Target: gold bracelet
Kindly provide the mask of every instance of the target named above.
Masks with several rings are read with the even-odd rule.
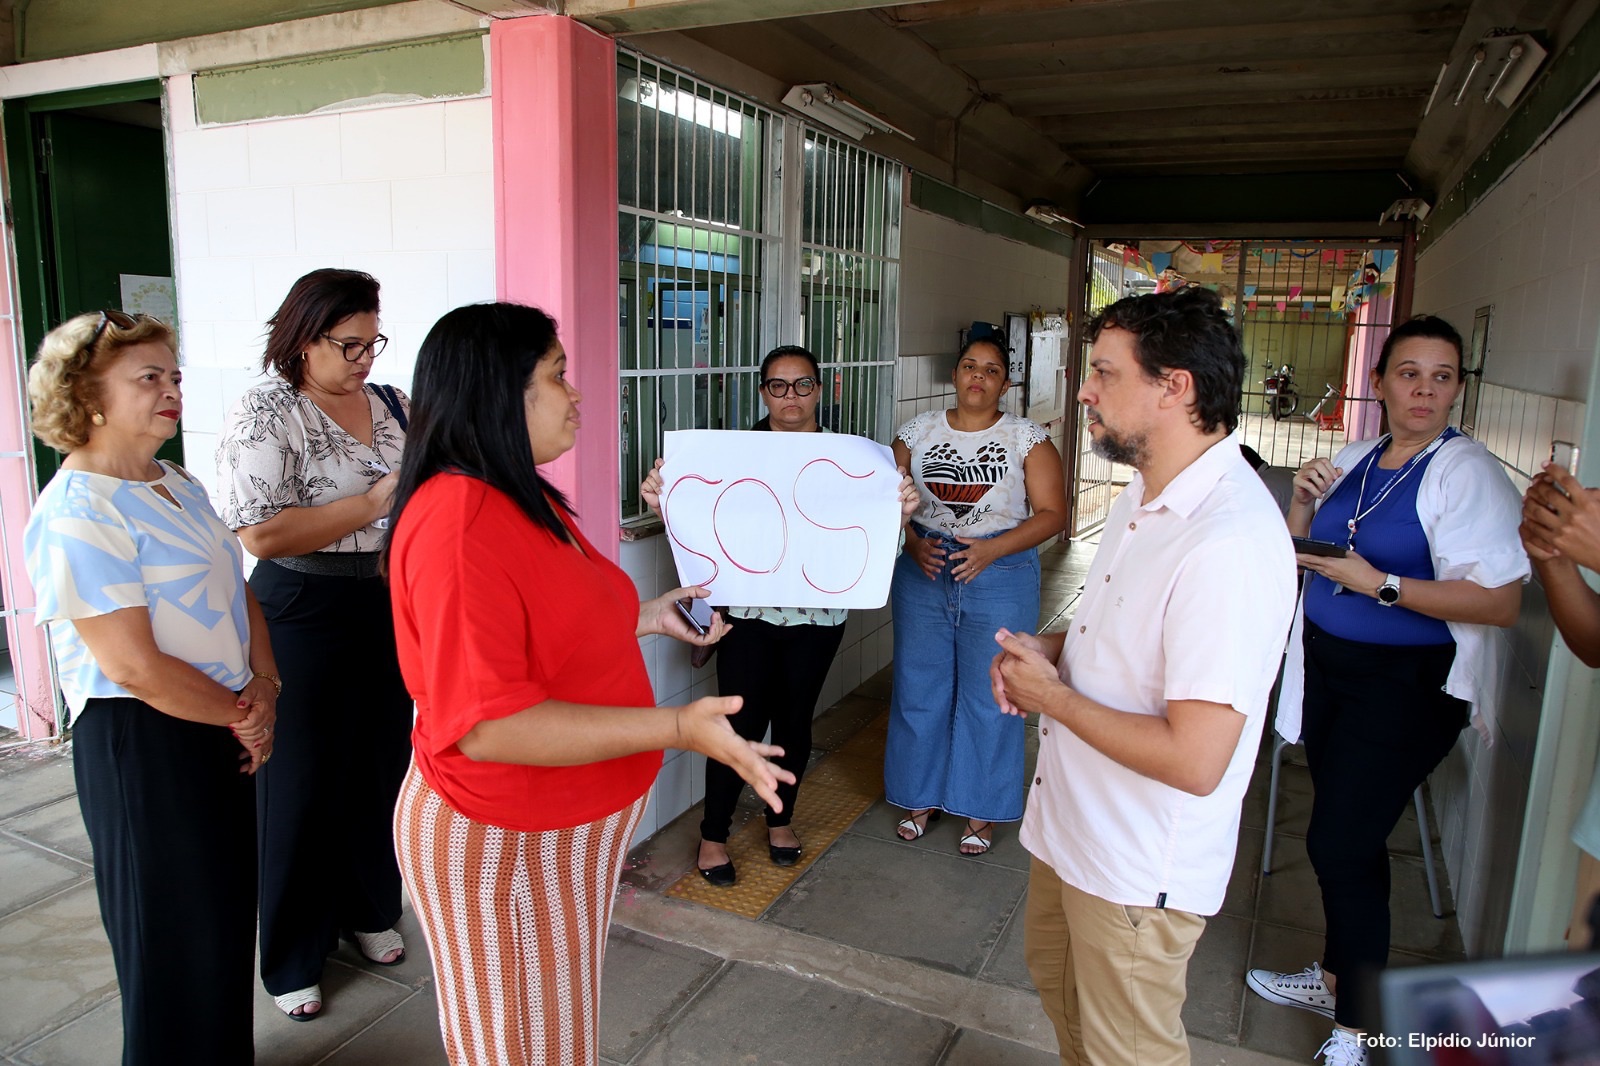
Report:
[[[259,672],[255,672],[253,677],[267,679],[275,686],[276,694],[281,695],[283,684],[279,676],[271,674]]]

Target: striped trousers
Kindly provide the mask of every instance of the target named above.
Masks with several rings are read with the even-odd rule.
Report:
[[[432,957],[443,1043],[451,1066],[593,1066],[597,1061],[602,960],[621,865],[647,799],[643,798],[604,819],[570,828],[521,833],[479,823],[454,811],[429,787],[413,763],[403,786],[395,812],[395,835],[400,868]]]

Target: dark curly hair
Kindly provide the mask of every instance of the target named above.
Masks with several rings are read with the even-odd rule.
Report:
[[[1419,338],[1437,339],[1451,344],[1456,351],[1458,375],[1462,367],[1463,340],[1459,332],[1447,321],[1438,317],[1424,314],[1415,316],[1391,330],[1383,345],[1375,370],[1380,377],[1386,372],[1392,352],[1404,340]]]
[[[1238,426],[1246,361],[1240,339],[1217,293],[1191,284],[1175,291],[1128,297],[1111,304],[1088,323],[1088,338],[1092,344],[1106,328],[1124,329],[1133,335],[1137,360],[1146,376],[1153,379],[1173,370],[1184,370],[1193,377],[1196,397],[1193,413],[1207,434],[1220,427],[1230,434]]]

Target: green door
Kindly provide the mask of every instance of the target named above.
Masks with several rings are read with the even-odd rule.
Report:
[[[172,277],[163,138],[160,130],[62,110],[35,114],[33,123],[38,180],[39,232],[46,329],[84,311],[122,307],[121,282],[122,275]],[[53,474],[62,457],[41,444],[36,448],[41,485]],[[181,463],[183,459],[181,433],[161,448],[160,456]],[[34,348],[42,337],[28,337]]]

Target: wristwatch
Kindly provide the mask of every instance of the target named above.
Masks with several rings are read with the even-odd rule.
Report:
[[[1387,574],[1383,582],[1377,590],[1376,597],[1379,604],[1388,607],[1396,605],[1400,597],[1400,578],[1393,574]]]

